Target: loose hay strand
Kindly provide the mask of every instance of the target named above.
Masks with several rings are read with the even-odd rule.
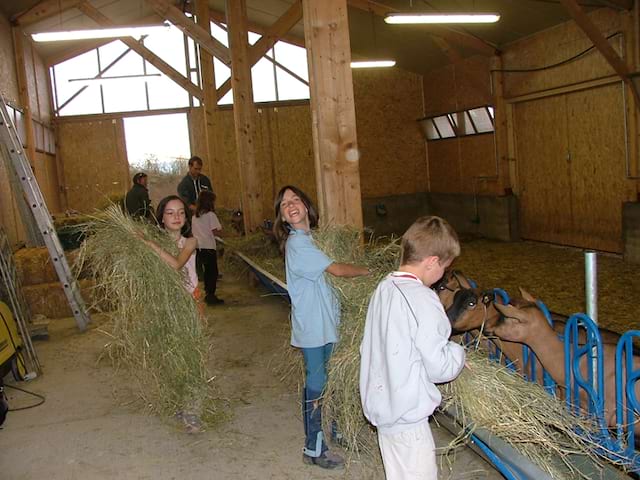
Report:
[[[208,341],[196,303],[184,286],[183,274],[173,269],[142,241],[140,236],[152,240],[173,254],[177,254],[177,246],[167,233],[155,226],[134,220],[126,215],[115,205],[87,225],[87,239],[83,245],[80,257],[80,268],[84,264],[93,272],[103,302],[111,305],[112,339],[108,345],[109,355],[120,366],[125,366],[137,383],[139,395],[151,410],[165,417],[180,412],[198,416],[204,423],[212,423],[221,417],[223,411],[216,400],[212,382],[206,382],[211,376],[207,370]]]

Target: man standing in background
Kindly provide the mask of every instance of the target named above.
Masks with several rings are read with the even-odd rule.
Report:
[[[131,217],[145,218],[153,221],[154,217],[148,190],[148,178],[147,174],[143,172],[139,172],[134,175],[132,180],[133,184],[132,188],[126,194],[124,202],[125,209]]]
[[[210,179],[201,173],[203,165],[203,162],[201,158],[197,156],[193,156],[188,161],[189,169],[188,174],[182,179],[177,188],[178,195],[186,202],[190,209],[191,213],[195,213],[196,201],[201,190],[208,190],[213,192],[213,188]]]

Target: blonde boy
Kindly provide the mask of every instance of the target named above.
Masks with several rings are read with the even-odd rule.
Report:
[[[441,395],[435,384],[450,381],[457,377],[464,365],[465,357],[464,349],[459,345],[449,341],[451,327],[437,295],[429,287],[443,275],[444,271],[461,252],[457,234],[443,218],[430,216],[418,219],[402,237],[402,250],[399,270],[388,275],[378,286],[369,303],[364,335],[361,345],[360,393],[364,414],[378,430],[378,438],[387,480],[414,479],[437,479],[437,469],[434,443],[428,421],[430,416],[441,401]]]

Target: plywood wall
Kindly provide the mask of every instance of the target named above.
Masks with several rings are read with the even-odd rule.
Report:
[[[503,194],[505,186],[504,182],[505,172],[500,171],[501,166],[496,161],[495,135],[490,133],[427,142],[430,180],[430,191],[441,193],[458,193],[496,195]],[[475,56],[430,72],[424,76],[424,90],[425,116],[433,116],[465,110],[484,105],[495,105],[491,89],[490,57]]]
[[[82,212],[89,212],[103,204],[108,196],[125,194],[130,184],[124,136],[123,119],[92,121],[59,121],[59,146],[58,151],[64,167],[65,189],[69,208]]]
[[[503,68],[507,70],[539,68],[557,64],[573,57],[591,47],[592,43],[573,20],[513,43],[506,48],[502,56]],[[535,72],[521,73],[505,73],[504,80],[505,97],[510,98],[534,92],[538,92],[611,75],[615,72],[596,48],[587,54],[569,63],[556,67]],[[602,8],[590,13],[590,18],[605,37],[618,32],[623,32],[608,41],[619,54],[624,44],[624,37],[633,35],[633,31],[625,31],[625,17],[629,12],[622,13],[613,9]]]
[[[17,75],[15,67],[13,43],[10,22],[2,15],[0,15],[0,90],[7,100],[19,105],[19,92],[17,79]]]
[[[396,68],[389,69],[353,70],[353,76],[358,146],[360,150],[360,169],[361,191],[363,198],[424,192],[427,188],[426,146],[418,125],[417,120],[422,117],[422,80],[421,76]]]

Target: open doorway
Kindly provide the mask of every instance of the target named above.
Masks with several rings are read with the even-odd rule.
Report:
[[[131,179],[136,172],[145,172],[148,176],[148,188],[153,207],[157,207],[159,201],[167,195],[176,194],[177,186],[181,179],[188,172],[188,160],[190,156],[190,148],[187,117],[186,113],[167,114],[124,118],[124,125],[127,154]]]

